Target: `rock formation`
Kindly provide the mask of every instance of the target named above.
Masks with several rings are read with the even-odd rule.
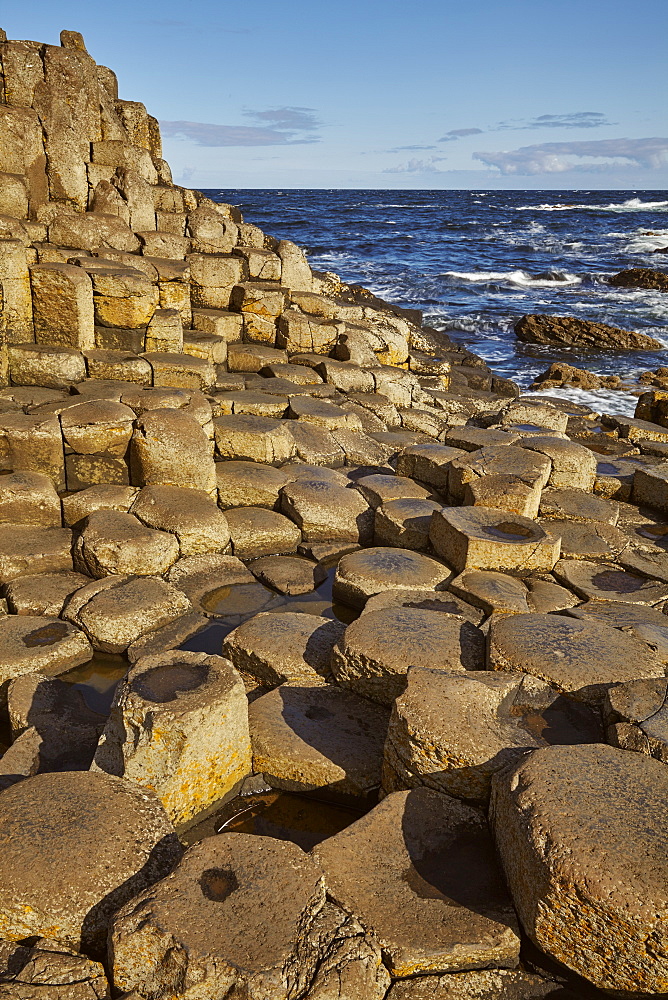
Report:
[[[663,728],[668,658],[668,393],[658,386],[640,396],[636,418],[602,416],[583,406],[544,397],[519,398],[518,388],[407,311],[310,267],[303,250],[244,221],[238,209],[174,184],[161,153],[159,126],[140,102],[119,99],[114,73],[94,63],[78,33],[64,31],[59,46],[0,39],[0,709],[0,998],[182,1000],[443,1000],[450,997],[514,998],[667,995],[666,737]],[[519,321],[517,335],[530,343],[656,349],[652,338],[574,319],[534,315]],[[577,369],[553,368],[547,384],[584,377]]]

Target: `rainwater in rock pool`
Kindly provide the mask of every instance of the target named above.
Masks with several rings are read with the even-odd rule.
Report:
[[[246,221],[279,238],[290,239],[306,249],[313,269],[337,272],[345,281],[361,284],[394,304],[424,310],[425,322],[483,357],[497,374],[515,379],[523,390],[554,361],[563,361],[602,375],[627,376],[668,364],[667,351],[641,352],[563,350],[522,344],[514,338],[513,325],[522,315],[533,313],[573,316],[648,334],[668,345],[668,294],[657,291],[611,287],[606,280],[618,271],[636,266],[668,270],[668,255],[651,252],[668,246],[668,194],[664,191],[546,191],[230,190],[217,189],[206,192],[214,199],[239,206]],[[566,389],[552,392],[608,412],[632,414],[637,398],[625,392]]]

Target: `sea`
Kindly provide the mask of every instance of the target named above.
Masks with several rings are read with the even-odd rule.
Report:
[[[656,291],[614,288],[607,281],[623,268],[650,267],[668,272],[668,257],[651,251],[668,246],[668,191],[637,191],[241,190],[216,190],[205,192],[217,201],[238,205],[246,220],[277,237],[294,241],[306,250],[312,268],[338,273],[346,282],[359,283],[390,302],[423,310],[425,322],[481,356],[496,373],[514,379],[523,391],[554,361],[563,361],[601,375],[618,375],[632,382],[640,372],[668,364],[668,294]],[[520,344],[512,331],[518,319],[529,312],[578,317],[652,335],[667,347],[665,351],[641,352],[564,350]],[[608,390],[589,392],[567,388],[550,393],[589,405],[600,412],[632,414],[637,400],[633,393]]]

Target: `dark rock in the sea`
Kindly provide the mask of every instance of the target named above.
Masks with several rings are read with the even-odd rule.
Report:
[[[668,273],[648,268],[633,268],[622,271],[610,278],[609,283],[615,287],[638,288],[650,289],[668,292]],[[668,252],[667,248],[659,252]]]
[[[571,386],[583,389],[599,389],[602,384],[602,378],[590,372],[567,364],[553,363],[546,371],[536,377],[530,388],[535,390],[565,386]]]
[[[562,346],[577,346],[593,348],[612,348],[626,350],[659,350],[663,346],[659,341],[647,335],[623,330],[601,323],[569,317],[551,316],[539,314],[533,314],[522,317],[515,326],[514,331],[519,340],[526,343]]]
[[[657,253],[664,254],[668,254],[668,247],[664,247],[662,248],[655,248],[652,252],[652,253],[657,254]]]

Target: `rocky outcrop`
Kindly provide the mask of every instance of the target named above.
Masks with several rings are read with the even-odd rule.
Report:
[[[649,268],[632,268],[620,272],[609,279],[609,283],[615,287],[652,289],[668,293],[668,273]],[[668,248],[654,251],[655,252],[668,252]]]
[[[604,324],[570,317],[552,316],[540,314],[533,314],[522,317],[514,327],[515,335],[524,343],[570,347],[577,346],[593,349],[611,348],[622,350],[658,350],[664,346],[657,340],[647,335],[623,330]]]
[[[591,372],[563,363],[552,363],[549,368],[535,379],[529,389],[537,391],[560,387],[572,387],[587,390],[596,390],[604,387],[614,389],[621,386],[621,379],[617,376],[599,376]]]

